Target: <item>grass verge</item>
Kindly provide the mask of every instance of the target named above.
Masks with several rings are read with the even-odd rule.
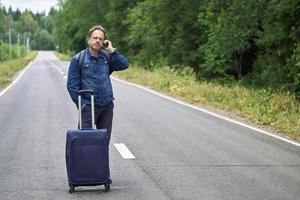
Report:
[[[36,57],[37,53],[36,51],[32,51],[24,57],[6,61],[0,63],[0,89],[4,88],[6,86],[12,82],[12,79],[16,72],[20,71],[22,69],[27,66],[30,61],[31,61]]]
[[[70,61],[72,57],[71,55],[68,55],[60,53],[56,51],[54,52],[55,54],[60,60],[65,61]]]
[[[147,86],[156,90],[161,91],[170,95],[179,97],[191,103],[220,109],[242,118],[248,122],[252,122],[261,127],[270,129],[278,134],[282,134],[282,135],[295,140],[300,141],[300,102],[296,100],[295,96],[289,93],[275,93],[265,89],[248,89],[239,85],[225,86],[207,82],[196,81],[196,78],[192,72],[188,70],[177,71],[167,68],[160,68],[149,71],[132,65],[128,70],[113,73],[116,77]]]

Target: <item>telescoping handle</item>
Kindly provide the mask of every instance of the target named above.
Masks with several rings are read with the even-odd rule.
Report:
[[[95,122],[94,104],[94,91],[92,90],[80,90],[77,92],[78,96],[78,102],[79,118],[79,129],[82,129],[82,115],[81,102],[81,98],[83,94],[89,94],[91,97],[91,109],[92,125],[92,129],[96,129]]]

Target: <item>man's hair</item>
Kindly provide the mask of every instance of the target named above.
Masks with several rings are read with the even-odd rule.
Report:
[[[90,38],[92,34],[95,30],[99,30],[103,32],[104,34],[104,38],[106,41],[107,37],[107,33],[105,29],[100,25],[96,25],[94,26],[89,30],[88,35],[87,37]]]

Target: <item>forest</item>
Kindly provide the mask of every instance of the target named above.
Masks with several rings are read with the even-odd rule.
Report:
[[[289,92],[300,98],[300,0],[294,0],[175,0],[58,0],[59,9],[52,8],[48,14],[40,13],[14,11],[10,8],[1,7],[0,14],[0,34],[1,44],[8,43],[8,37],[9,27],[12,31],[12,42],[16,45],[18,33],[25,37],[29,36],[31,49],[38,50],[55,50],[67,54],[72,55],[86,47],[86,36],[90,27],[96,24],[101,24],[107,29],[109,38],[117,49],[127,55],[131,62],[149,70],[166,66],[175,70],[180,69],[191,68],[198,80],[214,81],[223,84],[237,83],[250,88],[265,88],[269,90]]]
[[[55,46],[53,40],[52,33],[54,16],[57,11],[52,7],[47,17],[45,13],[39,13],[33,14],[30,10],[26,10],[22,12],[18,9],[13,11],[11,7],[7,8],[1,5],[0,12],[0,42],[1,46],[0,53],[0,61],[4,61],[9,59],[13,59],[19,57],[24,56],[26,49],[29,48],[33,50],[55,50]]]

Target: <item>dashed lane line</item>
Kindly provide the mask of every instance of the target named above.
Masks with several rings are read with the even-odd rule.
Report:
[[[135,157],[126,146],[124,143],[114,143],[114,145],[117,150],[123,158],[124,159],[135,159]]]

